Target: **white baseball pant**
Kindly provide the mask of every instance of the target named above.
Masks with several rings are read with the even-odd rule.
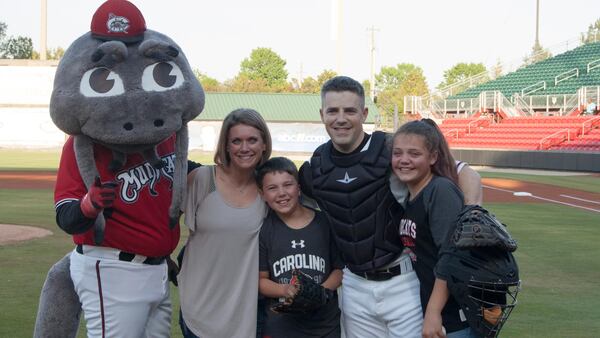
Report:
[[[367,280],[353,273],[347,269],[344,270],[341,296],[339,300],[342,313],[342,321],[345,337],[350,338],[381,338],[385,337],[420,338],[422,332],[423,316],[420,299],[419,282],[414,271],[407,272],[385,281],[375,281]]]
[[[117,337],[170,337],[171,311],[170,291],[168,281],[168,268],[165,262],[159,265],[150,265],[141,263],[121,261],[117,259],[119,250],[97,247],[86,250],[85,255],[72,251],[71,256],[71,263],[70,267],[71,277],[80,300],[86,321],[87,336],[100,338]]]

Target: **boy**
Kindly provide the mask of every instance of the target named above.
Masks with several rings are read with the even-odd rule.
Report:
[[[332,237],[327,219],[321,212],[307,208],[299,202],[300,192],[297,169],[293,162],[284,157],[275,157],[258,167],[256,173],[256,181],[262,196],[271,209],[262,226],[259,238],[259,293],[277,302],[280,297],[292,302],[298,290],[294,284],[290,284],[293,269],[299,269],[325,288],[334,291],[334,297],[316,311],[309,313],[294,314],[286,313],[280,314],[269,311],[265,328],[265,337],[340,337],[340,313],[336,291],[341,282],[343,266]]]

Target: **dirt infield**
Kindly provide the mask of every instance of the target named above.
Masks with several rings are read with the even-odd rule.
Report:
[[[585,210],[600,213],[600,194],[542,184],[505,179],[483,178],[484,203],[554,203]],[[51,171],[46,172],[34,171],[30,172],[20,171],[0,171],[0,189],[54,189],[56,173]],[[25,226],[0,225],[0,245],[46,236],[51,234],[49,230]]]
[[[566,203],[574,203],[582,206],[596,209],[600,209],[600,194],[592,193],[578,190],[528,182],[503,179],[483,178],[484,192],[484,200],[486,203],[503,202],[548,202],[543,199],[555,200]],[[55,184],[56,173],[52,171],[0,171],[0,189],[53,189]],[[513,192],[528,192],[534,196],[515,196]]]
[[[29,226],[10,225],[4,224],[0,224],[0,246],[3,245],[39,238],[51,235],[53,233],[50,231],[45,229]]]
[[[542,184],[506,179],[483,178],[482,181],[484,189],[484,203],[490,203],[499,202],[516,203],[520,202],[525,203],[554,203],[600,213],[600,194],[573,189]]]
[[[55,184],[56,176],[56,172],[52,171],[0,171],[0,189],[53,189]]]

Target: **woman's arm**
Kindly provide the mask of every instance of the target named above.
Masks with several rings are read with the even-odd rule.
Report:
[[[427,305],[426,312],[424,317],[422,337],[425,338],[436,338],[440,337],[442,338],[446,337],[445,331],[442,324],[442,317],[441,313],[447,301],[449,294],[446,281],[436,278],[431,296]]]
[[[325,288],[332,290],[336,290],[341,284],[342,278],[342,270],[338,269],[333,269],[335,270],[332,270],[328,278],[321,285]]]

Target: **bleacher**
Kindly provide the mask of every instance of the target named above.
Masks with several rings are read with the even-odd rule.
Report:
[[[535,91],[535,95],[552,94],[563,94],[576,92],[578,88],[585,86],[597,86],[600,82],[600,67],[592,69],[588,72],[587,64],[600,59],[600,42],[596,42],[583,45],[569,51],[519,69],[516,71],[464,91],[458,94],[448,97],[449,100],[454,99],[474,98],[484,91],[501,91],[504,96],[510,97],[515,93],[522,94],[522,90],[526,88],[534,85],[542,81],[546,81],[546,89]],[[558,83],[555,86],[555,77],[563,73],[574,69],[578,69],[578,76],[574,76]],[[568,77],[569,73],[564,76]]]
[[[540,116],[538,117],[516,117],[504,118],[499,123],[488,117],[456,118],[443,120],[440,127],[449,144],[453,148],[506,149],[535,150],[548,150],[583,151],[600,152],[600,116],[576,116],[572,117],[558,116]]]

